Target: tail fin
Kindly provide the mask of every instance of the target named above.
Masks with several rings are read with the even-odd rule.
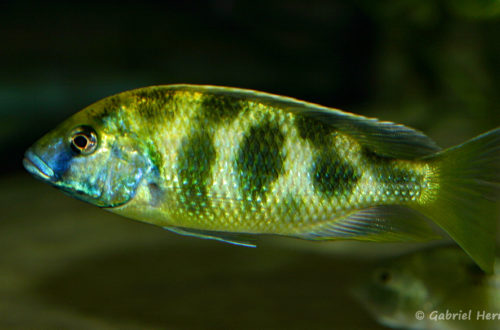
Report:
[[[497,225],[499,221],[498,205],[496,201],[500,200],[500,127],[470,140],[460,145],[426,157],[426,159],[437,164],[439,176],[439,192],[437,198],[432,202],[420,207],[420,211],[430,218],[449,234],[470,256],[483,270],[489,273],[493,271],[495,255],[495,244]]]

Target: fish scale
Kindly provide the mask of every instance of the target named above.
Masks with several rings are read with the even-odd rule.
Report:
[[[429,218],[449,235],[486,271],[492,271],[495,226],[495,204],[500,194],[500,129],[493,130],[456,147],[443,150],[422,133],[401,125],[356,115],[291,98],[237,88],[191,85],[169,85],[148,87],[121,93],[96,102],[74,115],[34,144],[26,153],[24,165],[31,173],[77,198],[130,218],[154,224],[181,234],[247,245],[248,234],[273,234],[313,240],[351,239],[365,241],[415,241],[433,239],[439,236],[428,224]]]
[[[207,149],[213,148],[216,155],[227,153],[227,145],[218,148],[214,147],[212,135],[216,135],[219,130],[224,130],[223,122],[230,125],[236,122],[231,131],[227,131],[222,134],[226,139],[239,135],[226,162],[212,162],[211,169],[194,168],[191,164],[179,163],[179,149],[171,148],[171,152],[176,152],[176,161],[171,163],[171,177],[179,177],[172,181],[180,183],[173,188],[182,191],[187,186],[194,186],[198,191],[188,195],[181,193],[178,211],[171,218],[180,218],[179,223],[186,224],[201,229],[272,233],[278,231],[286,233],[300,230],[303,223],[312,223],[330,220],[333,209],[338,213],[368,205],[364,194],[352,194],[351,198],[344,193],[347,188],[356,185],[349,173],[355,167],[347,161],[337,163],[335,158],[347,158],[349,148],[359,148],[354,141],[347,144],[348,137],[339,135],[329,138],[340,152],[332,152],[331,148],[311,145],[310,154],[295,157],[297,144],[309,144],[322,138],[302,127],[302,134],[311,137],[310,141],[299,136],[295,122],[296,114],[288,114],[279,109],[260,103],[251,102],[245,107],[234,105],[227,99],[220,103],[225,107],[242,110],[239,115],[228,115],[227,108],[220,111],[231,119],[225,122],[212,113],[217,109],[210,108],[212,112],[204,109],[207,104],[203,96],[193,95],[194,104],[189,104],[189,108],[197,111],[186,116],[191,119],[182,121],[175,133],[174,128],[165,130],[169,136],[178,136],[181,141],[191,139],[199,133],[199,129],[192,129],[200,121],[216,132],[205,136],[204,150],[200,149],[196,165],[211,157]],[[316,173],[313,158],[324,155],[323,166],[330,166],[331,176],[335,175],[332,184],[328,184],[330,177]],[[282,162],[289,159],[296,168],[273,174],[274,166],[268,158],[274,156]],[[224,182],[210,182],[209,173],[232,173],[227,181],[234,183],[228,187]],[[379,195],[379,203],[394,199],[379,191],[382,187],[373,185],[364,189]],[[265,127],[262,136],[256,136],[252,129],[259,129],[264,123],[275,122],[275,130]],[[285,141],[295,135],[295,144],[283,151],[282,132],[286,132]],[[298,171],[305,174],[305,183],[297,183],[287,178],[293,178]],[[288,195],[293,195],[295,207],[291,210],[282,200]],[[178,171],[179,167],[184,174],[186,168],[190,169],[190,177],[181,179]],[[249,150],[245,150],[245,138],[253,138],[252,142],[246,144]],[[206,172],[204,181],[197,178],[202,172]],[[214,106],[214,98],[210,96],[209,106]],[[290,220],[283,226],[281,219],[284,217]],[[320,187],[325,185],[330,188],[315,188],[314,182]],[[305,191],[301,191],[300,187],[311,187]],[[265,148],[268,152],[258,152]],[[359,161],[359,157],[350,157]]]

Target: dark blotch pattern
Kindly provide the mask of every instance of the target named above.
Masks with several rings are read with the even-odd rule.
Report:
[[[138,92],[136,94],[138,101],[144,98],[148,101],[144,102],[139,102],[137,105],[137,110],[140,115],[148,120],[152,120],[158,117],[165,117],[171,119],[174,117],[175,113],[174,93],[173,91],[167,91],[155,88],[150,89],[145,89]]]
[[[405,170],[396,168],[392,168],[394,169],[387,169],[385,176],[385,181],[394,184],[407,184],[411,182],[414,175]]]
[[[337,155],[331,150],[327,150],[320,153],[314,161],[311,170],[314,187],[321,193],[328,197],[346,195],[350,193],[359,179],[360,175],[356,172],[355,168],[348,163],[339,159]]]
[[[400,195],[410,198],[410,193],[418,189],[423,179],[421,175],[411,172],[411,171],[391,166],[375,166],[374,172],[378,182],[383,186],[386,194],[392,194],[396,191],[398,191]]]
[[[264,123],[251,127],[242,142],[240,151],[236,159],[239,176],[240,188],[246,200],[251,201],[266,200],[266,193],[273,181],[277,179],[283,171],[283,165],[284,157],[281,151],[284,140],[284,136],[277,125],[273,124],[269,121],[265,121]]]
[[[295,117],[295,125],[298,131],[301,138],[308,140],[315,146],[319,147],[328,145],[331,141],[331,134],[335,132],[335,128],[331,125],[325,123],[318,118],[317,118],[302,114],[297,114]]]
[[[365,158],[371,163],[377,164],[381,164],[386,165],[395,160],[395,158],[380,155],[376,153],[370,149],[366,147],[362,147],[362,153]]]
[[[178,156],[178,173],[180,181],[180,203],[185,206],[188,211],[194,214],[201,214],[209,205],[209,200],[207,196],[207,187],[211,174],[211,169],[216,157],[216,151],[212,142],[211,135],[204,131],[200,131],[183,139]]]
[[[206,95],[203,99],[201,105],[201,111],[203,116],[208,119],[215,123],[218,123],[225,120],[231,120],[235,118],[244,108],[244,104],[237,99],[233,97],[225,95]]]
[[[411,198],[410,193],[418,189],[423,180],[423,176],[411,171],[410,169],[398,168],[398,161],[393,158],[381,156],[366,148],[362,151],[366,161],[372,167],[377,181],[384,189],[384,194],[391,195],[397,191],[400,196],[404,199],[408,199]]]
[[[422,179],[421,176],[416,176],[416,174],[404,169],[399,168],[395,167],[397,163],[397,160],[393,158],[381,156],[377,154],[366,148],[363,148],[363,155],[367,160],[367,162],[373,165],[376,176],[381,183],[398,184],[407,184],[416,182]]]
[[[114,114],[121,105],[119,97],[115,96],[111,96],[104,100],[103,101],[104,103],[101,110],[97,107],[93,112],[93,115],[95,119],[96,120],[104,123],[113,112]]]

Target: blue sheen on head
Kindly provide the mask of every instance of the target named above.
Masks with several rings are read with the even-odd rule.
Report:
[[[52,161],[48,164],[52,169],[55,173],[56,177],[61,178],[68,169],[74,156],[73,152],[67,148],[66,150],[62,150],[54,155],[53,161]]]
[[[24,165],[27,170],[38,178],[52,182],[59,181],[68,169],[74,155],[70,148],[66,148],[60,140],[56,143],[52,144],[49,148],[45,148],[41,152],[41,148],[37,148],[37,144],[29,148],[25,154]]]
[[[118,136],[100,142],[94,151],[88,154],[80,153],[71,147],[67,131],[55,130],[38,141],[26,152],[24,163],[27,170],[38,178],[48,182],[71,196],[101,207],[115,207],[124,204],[134,197],[137,188],[141,181],[152,167],[147,157],[141,153],[136,144],[126,137]]]

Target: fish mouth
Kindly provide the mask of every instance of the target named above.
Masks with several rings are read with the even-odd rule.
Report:
[[[25,154],[23,161],[23,165],[27,171],[36,177],[40,178],[44,180],[52,181],[55,176],[54,172],[39,156],[32,152],[33,151],[28,150]]]

